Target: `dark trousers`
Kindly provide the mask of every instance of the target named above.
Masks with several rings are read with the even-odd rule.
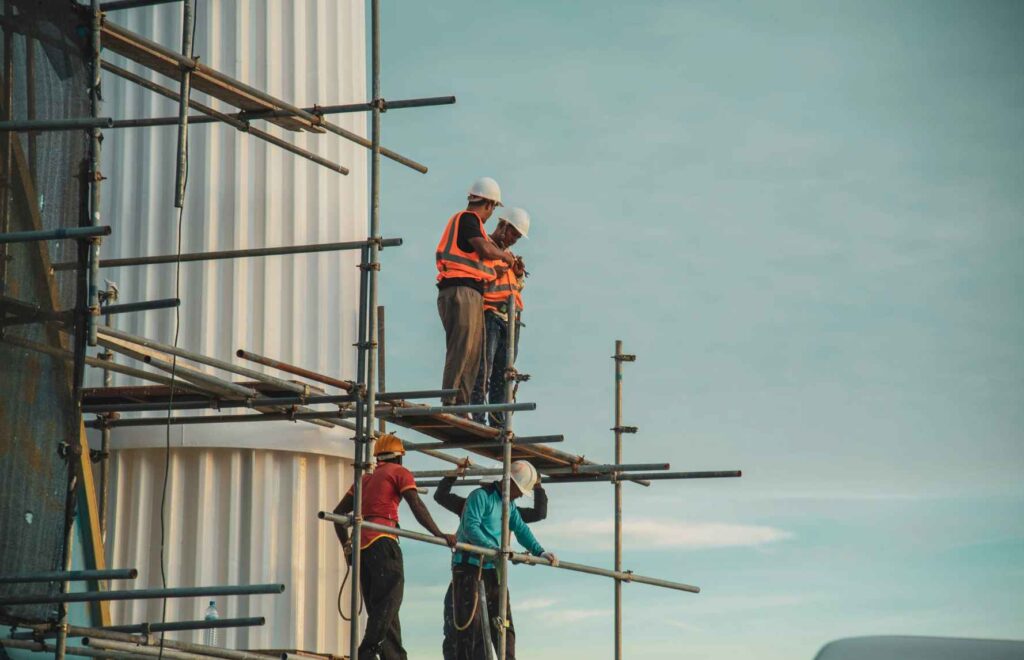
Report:
[[[485,312],[485,336],[482,357],[473,389],[471,403],[476,404],[488,403],[493,404],[505,403],[505,370],[507,366],[507,322],[492,312]],[[504,413],[490,413],[489,418],[490,425],[495,427],[502,426],[504,422]],[[513,361],[517,358],[521,324],[517,321]],[[472,416],[479,423],[485,423],[488,416],[482,413],[477,413]]]
[[[458,389],[459,393],[454,400],[449,399],[444,402],[463,404],[469,403],[480,364],[484,335],[484,315],[482,294],[473,288],[464,286],[455,286],[439,290],[437,302],[438,312],[446,334],[446,355],[442,383],[442,389]]]
[[[367,622],[363,638],[359,647],[360,660],[370,660],[378,657],[382,660],[407,660],[407,654],[402,645],[399,612],[403,600],[404,584],[404,573],[402,552],[397,542],[389,538],[380,538],[361,552],[361,566],[360,583],[367,616]]]
[[[482,575],[486,596],[488,617],[492,618],[489,627],[492,640],[484,640],[479,619],[483,611],[483,607],[479,606],[473,611],[478,571],[478,567],[467,564],[461,564],[453,567],[452,593],[453,597],[453,620],[460,626],[466,626],[472,613],[474,622],[463,630],[456,630],[455,659],[460,660],[480,660],[485,657],[485,644],[492,643],[494,648],[498,648],[500,643],[499,628],[492,623],[497,619],[499,609],[499,589],[497,571],[493,569],[483,571]],[[512,622],[511,608],[509,603],[508,612],[509,625],[506,637],[506,660],[515,660],[515,631]]]
[[[450,583],[446,592],[444,599],[443,628],[443,635],[442,652],[444,660],[456,660],[456,629],[454,624],[453,589],[452,583]]]

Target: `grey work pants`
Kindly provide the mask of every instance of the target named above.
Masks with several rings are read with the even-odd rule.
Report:
[[[484,338],[484,314],[482,294],[473,288],[464,286],[455,286],[439,290],[437,304],[439,315],[446,334],[446,355],[442,383],[442,389],[458,389],[459,393],[453,401],[458,404],[467,404],[471,401],[472,392],[479,370]]]

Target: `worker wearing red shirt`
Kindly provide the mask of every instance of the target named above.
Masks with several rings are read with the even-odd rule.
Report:
[[[358,650],[360,658],[380,658],[384,660],[406,660],[407,654],[402,645],[399,615],[404,589],[404,566],[397,536],[380,531],[360,528],[361,563],[360,586],[367,613],[366,629]],[[376,441],[374,454],[378,462],[374,472],[363,476],[362,516],[365,521],[397,528],[399,503],[403,498],[409,505],[417,521],[433,535],[444,539],[452,547],[455,543],[454,535],[442,533],[419,497],[413,474],[401,464],[405,452],[402,441],[394,434],[385,434]],[[353,511],[353,489],[351,488],[334,510],[335,514],[346,515]],[[343,547],[348,541],[347,529],[341,525],[334,525]]]

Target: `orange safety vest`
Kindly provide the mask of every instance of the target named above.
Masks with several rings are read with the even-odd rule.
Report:
[[[450,218],[436,249],[435,255],[436,265],[439,272],[437,282],[447,278],[469,278],[489,282],[495,278],[495,270],[477,255],[475,251],[465,252],[459,248],[457,238],[457,220],[464,213],[470,213],[476,217],[480,224],[480,233],[486,240],[490,240],[484,229],[484,224],[479,215],[472,211],[459,211]]]
[[[504,275],[495,279],[485,286],[483,296],[485,309],[504,313],[508,297],[510,293],[515,297],[516,308],[521,311],[524,307],[519,279],[509,267]],[[492,267],[501,262],[497,260],[487,260],[487,265]]]

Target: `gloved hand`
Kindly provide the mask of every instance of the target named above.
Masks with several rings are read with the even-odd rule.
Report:
[[[525,265],[522,257],[517,256],[515,263],[512,267],[513,273],[518,277],[523,277],[525,270]]]
[[[548,560],[553,567],[557,567],[559,562],[557,556],[553,552],[547,551],[543,553],[542,552],[541,557]]]

